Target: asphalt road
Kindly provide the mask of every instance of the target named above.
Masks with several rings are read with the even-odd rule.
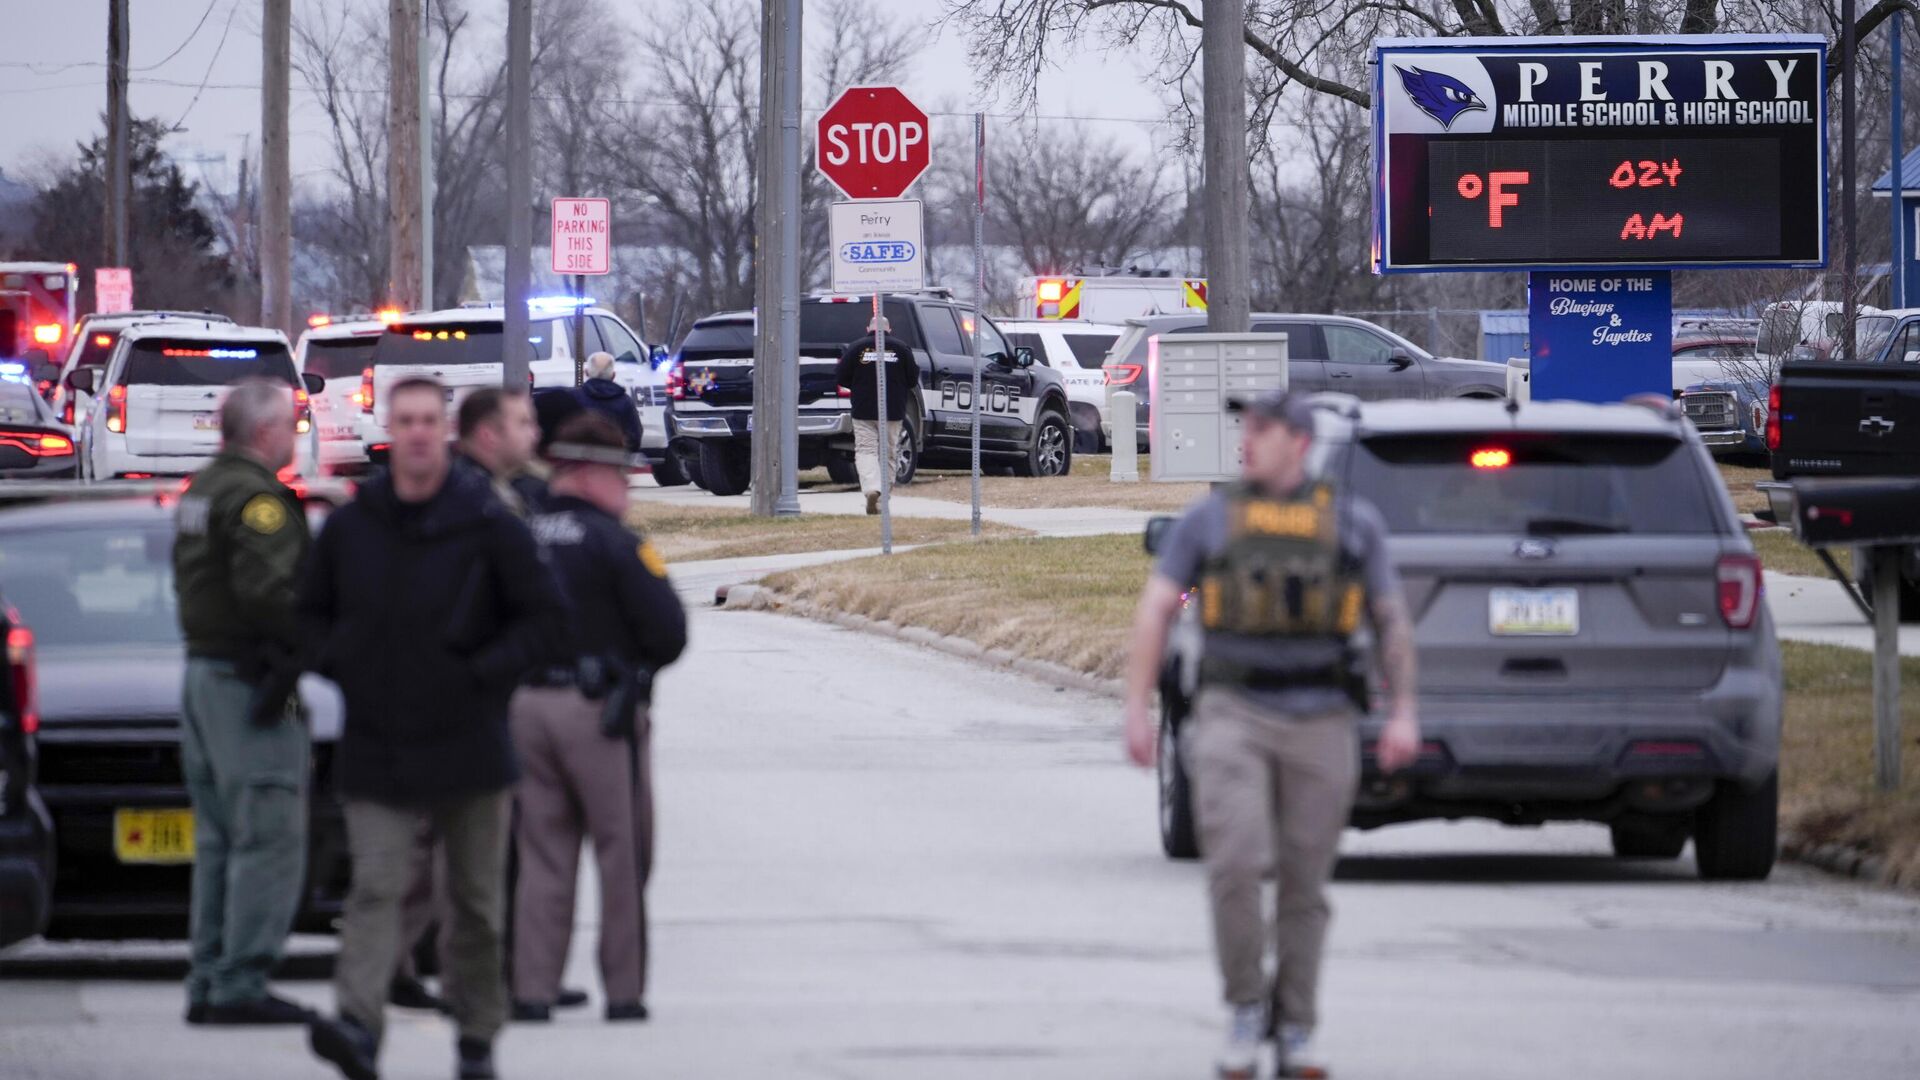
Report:
[[[1164,862],[1154,841],[1151,778],[1120,763],[1113,705],[905,646],[779,615],[702,612],[691,657],[664,680],[657,722],[662,851],[653,896],[655,956],[650,1024],[609,1029],[588,1011],[549,1026],[509,1028],[499,1051],[504,1077],[818,1078],[822,1080],[1206,1078],[1219,1023],[1198,868]],[[1707,887],[1694,880],[1690,862],[1622,864],[1607,857],[1604,831],[1574,826],[1522,831],[1467,823],[1350,834],[1340,876],[1324,1006],[1327,1044],[1342,1077],[1373,1080],[1843,1077],[1913,1078],[1920,1044],[1920,902],[1786,867],[1767,884]],[[187,1030],[164,949],[35,947],[0,964],[0,1076],[11,1078],[325,1078],[296,1032]],[[451,1030],[437,1018],[396,1013],[386,1057],[386,1077],[450,1076]],[[591,925],[576,941],[570,981],[595,987]],[[325,982],[282,984],[316,1006],[330,1000]]]

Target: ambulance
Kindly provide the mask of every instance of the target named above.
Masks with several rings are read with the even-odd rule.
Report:
[[[75,318],[76,266],[70,263],[34,262],[0,262],[0,361],[24,362],[35,386],[44,397],[55,386],[59,366],[66,352]]]
[[[1029,277],[1021,281],[1018,317],[1023,319],[1077,321],[1122,325],[1128,318],[1206,310],[1207,283],[1204,278],[1176,276],[1172,270],[1130,267],[1123,269],[1101,268],[1060,275]]]

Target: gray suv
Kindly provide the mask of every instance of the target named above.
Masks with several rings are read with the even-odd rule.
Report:
[[[1471,398],[1499,399],[1505,396],[1506,365],[1476,360],[1436,357],[1407,340],[1365,320],[1336,315],[1253,314],[1249,328],[1255,333],[1288,333],[1290,388],[1307,393],[1333,391],[1365,400]],[[1158,335],[1206,333],[1205,314],[1177,314],[1128,319],[1126,329],[1109,351],[1104,367],[1109,395],[1122,390],[1136,393],[1137,445],[1146,451],[1151,397],[1149,359],[1151,339]],[[1111,408],[1102,432],[1112,440]]]
[[[1763,879],[1775,860],[1782,673],[1773,625],[1761,595],[1761,564],[1698,434],[1674,406],[1472,402],[1364,404],[1323,395],[1315,471],[1379,506],[1416,625],[1423,746],[1416,766],[1390,777],[1379,772],[1371,750],[1382,719],[1363,722],[1363,777],[1351,824],[1363,828],[1423,819],[1488,818],[1518,826],[1563,819],[1604,822],[1621,857],[1673,858],[1693,839],[1699,874],[1708,879]],[[1175,736],[1195,696],[1200,629],[1190,609],[1175,631],[1162,677],[1161,832],[1166,852],[1177,859],[1197,854],[1186,776]],[[1150,551],[1165,525],[1147,531]]]

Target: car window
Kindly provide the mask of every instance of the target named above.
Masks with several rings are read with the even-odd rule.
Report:
[[[1920,364],[1920,322],[1908,322],[1894,337],[1889,348],[1884,352],[1882,362],[1891,363]]]
[[[588,316],[584,319],[580,328],[580,339],[577,359],[583,360],[595,352],[608,350],[600,329],[600,319]],[[575,320],[571,317],[554,321],[556,330],[571,349],[574,343]]]
[[[78,647],[130,644],[175,644],[179,639],[171,566],[172,526],[166,522],[145,525],[122,525],[81,528],[47,528],[5,533],[0,543],[0,589],[35,631],[37,645],[45,654]]]
[[[440,322],[417,324],[396,323],[380,336],[374,355],[374,365],[498,364],[502,362],[501,340],[504,326],[498,319],[462,323]],[[547,359],[552,357],[556,320],[548,319],[529,322],[530,359]]]
[[[120,382],[130,385],[213,386],[231,385],[247,378],[272,378],[292,384],[297,382],[291,357],[285,346],[277,342],[248,342],[228,343],[204,340],[176,340],[149,338],[134,342],[127,356]]]
[[[8,378],[0,378],[0,424],[37,424],[41,418],[40,405],[41,399],[29,382]]]
[[[324,339],[308,339],[305,356],[305,372],[321,375],[330,380],[338,378],[359,378],[365,369],[373,365],[374,352],[379,340],[378,333],[346,338]]]
[[[1104,364],[1108,350],[1114,342],[1114,336],[1101,334],[1065,333],[1062,336],[1079,367],[1096,370]],[[1036,345],[1036,354],[1043,355]]]
[[[1518,432],[1371,437],[1362,441],[1348,465],[1348,485],[1380,509],[1392,534],[1523,534],[1620,533],[1647,534],[1709,534],[1723,532],[1699,464],[1678,439]]]
[[[1700,360],[1741,360],[1752,361],[1756,359],[1756,351],[1753,346],[1728,343],[1719,343],[1710,345],[1684,346],[1674,350],[1675,359]]]
[[[867,335],[872,313],[871,303],[821,301],[803,302],[800,311],[800,344],[803,349],[828,347],[843,348]],[[889,339],[903,341],[911,349],[924,349],[910,301],[889,298],[884,304],[883,310],[890,326]]]
[[[1129,325],[1109,348],[1103,364],[1127,363],[1144,364],[1146,356],[1146,346],[1150,335],[1145,325]]]
[[[1268,322],[1253,323],[1252,330],[1257,333],[1286,333],[1288,337],[1288,354],[1290,359],[1326,360],[1326,350],[1318,330],[1313,324],[1301,322]]]
[[[102,368],[106,365],[119,338],[119,330],[88,330],[76,340],[74,353],[70,354],[67,370],[73,370],[82,367]]]
[[[918,310],[933,352],[946,355],[966,356],[971,352],[962,338],[951,309],[923,305]]]
[[[1327,346],[1327,359],[1336,363],[1386,365],[1393,347],[1387,340],[1361,328],[1335,324],[1322,327]]]
[[[695,323],[684,338],[680,339],[680,355],[684,357],[701,356],[753,356],[753,324],[743,319],[729,321]]]
[[[598,324],[607,351],[612,354],[618,363],[639,363],[647,359],[647,351],[631,333],[617,320],[604,316],[597,316],[594,321]]]
[[[1006,337],[990,319],[982,319],[981,344],[984,357],[990,360],[995,357],[1003,357],[1005,363],[1011,363],[1014,355],[1014,348]],[[959,312],[962,330],[972,339],[974,315],[970,312]]]

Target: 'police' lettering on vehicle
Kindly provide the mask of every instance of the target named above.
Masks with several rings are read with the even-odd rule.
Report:
[[[982,388],[984,412],[1002,414],[1016,414],[1020,413],[1021,397],[1019,388],[1003,384],[992,384]],[[973,405],[973,390],[970,382],[943,380],[940,384],[940,407],[971,411]]]

